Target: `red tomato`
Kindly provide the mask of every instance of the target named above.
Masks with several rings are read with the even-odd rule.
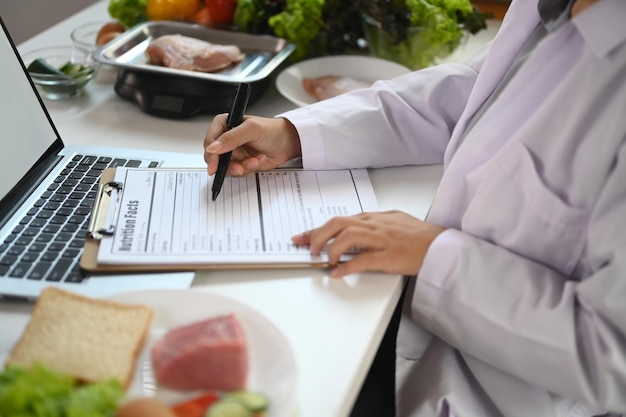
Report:
[[[220,399],[216,393],[207,393],[184,402],[177,404],[172,407],[172,411],[176,414],[177,417],[203,417],[208,407]]]
[[[206,8],[207,6],[212,21],[216,23],[223,24],[231,24],[233,20],[234,15],[237,4],[237,0],[205,0]]]
[[[196,23],[201,24],[207,25],[213,23],[213,21],[207,7],[203,7],[203,8],[190,18],[190,20]]]

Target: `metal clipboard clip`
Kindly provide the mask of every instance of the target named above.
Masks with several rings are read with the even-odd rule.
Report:
[[[114,181],[110,181],[99,185],[98,191],[89,224],[88,231],[89,237],[99,240],[106,236],[113,236],[118,218],[123,185],[121,182]]]

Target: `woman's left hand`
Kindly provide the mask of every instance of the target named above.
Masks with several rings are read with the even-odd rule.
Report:
[[[417,275],[430,244],[445,228],[422,221],[406,213],[394,210],[384,212],[366,213],[345,217],[335,217],[320,227],[292,237],[293,243],[297,245],[309,245],[312,255],[319,255],[324,249],[328,256],[329,264],[334,266],[330,276],[337,277],[365,271],[377,271],[407,275]],[[348,261],[339,263],[340,256],[356,248],[361,250]]]

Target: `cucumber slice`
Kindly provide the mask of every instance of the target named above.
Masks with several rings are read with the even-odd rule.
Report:
[[[72,75],[78,73],[84,69],[83,65],[78,63],[72,63],[69,61],[63,65],[58,69],[63,73],[71,76]]]
[[[31,73],[50,75],[56,75],[62,78],[69,79],[69,77],[63,72],[50,64],[42,58],[37,58],[28,65],[27,70]]]
[[[254,413],[259,412],[266,411],[269,405],[269,399],[263,394],[258,392],[242,390],[240,391],[234,391],[226,393],[223,397],[221,401],[235,401],[239,402],[245,406]]]
[[[226,401],[220,400],[209,407],[209,408],[205,414],[205,417],[253,417],[252,413],[246,406],[239,402],[235,401]]]
[[[29,64],[27,68],[29,72],[44,74],[63,74],[60,70],[55,67],[51,65],[45,60],[41,58],[37,58]]]

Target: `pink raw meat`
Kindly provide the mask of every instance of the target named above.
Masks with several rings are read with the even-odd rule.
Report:
[[[235,314],[231,313],[171,329],[160,339],[156,342],[151,351],[155,377],[158,383],[168,388],[182,390],[194,390],[198,389],[215,390],[232,390],[245,388],[248,374],[248,363],[247,346],[242,326]]]
[[[151,42],[146,49],[145,53],[149,61],[153,64],[180,69],[204,72],[213,72],[227,67],[242,60],[244,55],[238,47],[234,45],[224,45],[211,43],[198,39],[185,36],[178,34],[161,36]]]

